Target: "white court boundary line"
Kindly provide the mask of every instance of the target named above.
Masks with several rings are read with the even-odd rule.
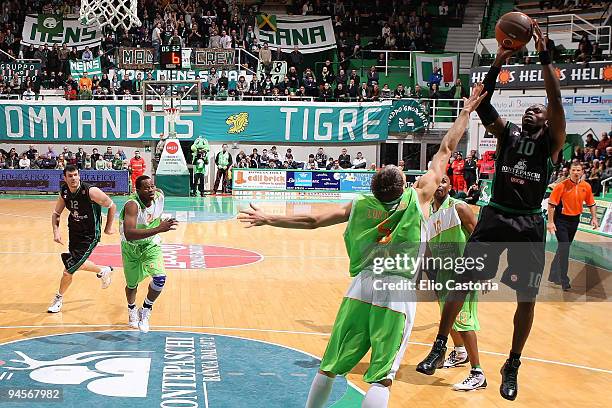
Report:
[[[316,336],[330,336],[331,333],[268,329],[246,328],[223,327],[209,326],[189,326],[162,325],[150,327],[160,330],[169,329],[202,330],[217,330],[254,332],[288,334],[309,335]],[[66,324],[62,325],[31,325],[9,326],[0,326],[0,329],[31,329],[72,328],[104,328],[119,327],[126,328],[125,324],[112,324],[100,325],[94,324],[90,325],[86,324]],[[570,363],[531,357],[521,356],[521,359],[531,361],[547,364],[551,364],[597,372],[612,374],[612,370],[609,370]],[[229,337],[233,337],[261,342],[275,345],[283,347],[309,355],[320,360],[320,358],[304,351],[280,344],[254,339],[237,336],[223,335]],[[0,344],[1,345],[43,337],[54,336],[63,334],[80,333],[87,333],[85,332],[67,332],[44,336],[40,336],[15,340]],[[479,350],[479,353],[504,357],[508,354],[483,350]],[[431,343],[426,343],[409,341],[408,344],[421,346],[430,347]],[[114,331],[130,331],[126,329],[124,330],[111,330]]]

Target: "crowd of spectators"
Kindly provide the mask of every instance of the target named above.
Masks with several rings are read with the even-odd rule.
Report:
[[[346,148],[343,148],[340,155],[336,158],[326,154],[323,147],[318,148],[317,152],[309,155],[304,161],[297,160],[294,156],[291,148],[287,148],[284,155],[278,152],[276,146],[272,146],[269,151],[265,147],[261,152],[255,147],[249,156],[242,149],[237,155],[234,162],[234,168],[263,168],[278,169],[333,170],[356,169],[376,169],[375,163],[368,166],[367,160],[363,156],[362,152],[357,152],[352,159]]]
[[[206,78],[203,91],[206,96],[222,97],[267,96],[302,96],[317,97],[323,100],[375,100],[396,93],[397,89],[381,83],[378,70],[374,69],[375,77],[360,78],[350,70],[350,59],[364,47],[372,49],[415,50],[430,50],[432,43],[432,26],[434,22],[462,16],[467,0],[446,3],[445,1],[417,2],[409,0],[379,0],[365,4],[348,0],[324,0],[299,4],[295,14],[319,14],[332,16],[338,47],[338,64],[327,63],[321,67],[304,66],[304,57],[297,46],[288,53],[257,42],[253,26],[259,5],[246,5],[235,0],[172,0],[165,2],[150,0],[140,0],[138,10],[142,26],[127,31],[104,29],[101,47],[79,50],[62,45],[31,47],[21,46],[19,36],[26,13],[44,12],[67,15],[78,13],[80,2],[76,0],[46,3],[28,0],[24,3],[12,1],[3,2],[2,15],[6,21],[0,28],[0,48],[10,55],[42,60],[42,70],[36,75],[20,77],[0,74],[0,98],[19,97],[26,100],[35,98],[41,88],[63,90],[67,99],[131,99],[140,93],[138,78],[113,78],[108,76],[109,69],[114,67],[114,57],[117,47],[150,45],[155,51],[155,61],[159,56],[159,47],[163,44],[179,44],[186,47],[221,48],[243,48],[256,56],[268,68],[273,61],[286,60],[290,71],[276,83],[269,74],[259,78],[244,78],[230,85],[224,76],[212,71]],[[86,78],[74,78],[70,75],[69,60],[89,61],[98,56],[101,58],[103,75]],[[255,58],[244,57],[240,62],[253,73],[257,70]],[[375,40],[365,45],[361,37],[368,32]],[[382,53],[378,58],[378,66],[385,64]],[[5,61],[9,58],[2,54],[0,61]]]
[[[112,147],[107,147],[105,153],[99,153],[98,148],[93,148],[91,153],[85,152],[83,148],[78,148],[78,152],[72,152],[66,145],[61,152],[56,153],[53,146],[48,146],[47,152],[40,152],[31,144],[28,150],[18,153],[15,147],[11,148],[7,151],[0,149],[0,169],[58,169],[62,170],[68,165],[73,165],[82,170],[123,170],[128,169],[129,163],[123,149],[118,149],[114,152]]]

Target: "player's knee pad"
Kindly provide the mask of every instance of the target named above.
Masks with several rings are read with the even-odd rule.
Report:
[[[153,276],[151,283],[150,281],[150,288],[156,291],[161,291],[163,288],[165,284],[166,280],[166,276],[164,275],[156,275],[158,276]]]

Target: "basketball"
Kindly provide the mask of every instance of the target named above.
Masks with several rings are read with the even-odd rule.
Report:
[[[522,47],[531,40],[533,33],[533,20],[525,14],[520,12],[510,12],[503,15],[498,21],[495,28],[495,34],[497,42],[503,47],[509,49],[518,49]]]

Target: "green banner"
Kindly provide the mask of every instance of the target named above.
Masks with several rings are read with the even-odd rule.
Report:
[[[80,78],[85,72],[90,78],[96,75],[100,78],[102,75],[102,70],[100,58],[96,57],[93,61],[70,61],[70,70],[72,75],[76,78]]]
[[[387,122],[390,104],[383,102],[362,103],[252,102],[229,101],[225,103],[207,103],[199,115],[180,115],[176,122],[176,132],[179,139],[195,140],[198,136],[205,137],[210,141],[223,141],[309,143],[376,143],[387,139]],[[144,114],[142,101],[96,101],[65,104],[58,101],[33,103],[11,102],[0,103],[0,140],[22,141],[26,142],[38,140],[67,141],[136,141],[157,139],[160,133],[169,134],[169,120],[163,116],[149,116]]]
[[[427,107],[417,100],[411,99],[405,99],[393,101],[392,108],[390,113],[388,122],[389,126],[389,133],[396,133],[415,132],[427,128],[429,121]]]
[[[53,14],[38,14],[38,32],[44,33],[52,35],[56,35],[63,32],[64,28],[63,23],[63,16],[60,14],[57,15]]]

